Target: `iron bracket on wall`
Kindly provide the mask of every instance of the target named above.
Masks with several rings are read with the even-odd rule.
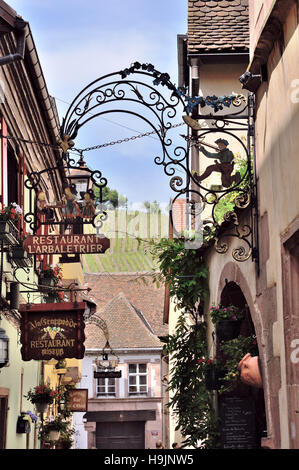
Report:
[[[63,119],[58,142],[69,167],[71,162],[67,159],[68,151],[75,148],[75,140],[81,129],[96,118],[112,113],[122,113],[141,119],[158,137],[162,150],[162,155],[154,157],[154,162],[163,167],[165,174],[170,177],[170,186],[175,194],[172,205],[180,198],[186,199],[187,206],[195,207],[200,204],[200,211],[190,210],[189,228],[194,227],[194,218],[200,217],[202,230],[202,242],[213,239],[218,253],[227,253],[229,248],[228,243],[224,239],[237,238],[242,244],[232,250],[232,256],[237,261],[244,261],[251,258],[258,263],[257,222],[256,216],[257,200],[255,175],[254,104],[253,95],[246,96],[233,93],[226,96],[189,97],[184,87],[177,87],[172,83],[168,74],[159,72],[152,64],[135,62],[126,69],[100,77],[89,84],[74,98]],[[239,162],[240,170],[236,171],[223,163],[232,163],[235,158],[234,154],[226,161],[220,156],[224,153],[217,147],[215,159],[220,159],[211,171],[221,173],[221,183],[216,189],[207,185],[204,173],[194,174],[190,150],[195,145],[206,156],[210,136],[227,141],[226,150],[230,152],[228,147],[233,142],[238,146],[241,157]],[[172,121],[179,116],[180,121],[182,114],[187,127],[186,135],[170,136],[170,131],[178,125]],[[29,189],[36,189],[42,172],[30,176],[31,181]],[[219,220],[218,211],[229,201],[231,208],[223,216],[223,220]],[[242,224],[240,220],[246,212],[250,214],[250,222]],[[239,109],[235,112],[223,114],[218,112],[231,107]],[[26,222],[34,218],[34,210],[25,216]],[[203,107],[211,108],[212,113],[201,113]],[[200,154],[199,168],[207,159]],[[246,134],[245,143],[237,133]],[[209,208],[208,216],[203,219],[204,211]],[[33,226],[35,231],[38,225],[34,221]]]

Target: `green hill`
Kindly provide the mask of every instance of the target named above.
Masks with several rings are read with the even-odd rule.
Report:
[[[85,273],[104,272],[124,272],[151,271],[154,266],[152,258],[145,250],[143,244],[138,242],[138,238],[144,239],[168,237],[168,215],[159,213],[151,214],[139,211],[132,212],[124,210],[118,210],[116,211],[109,211],[107,220],[104,224],[100,232],[110,239],[110,248],[103,254],[88,254],[83,256],[83,268]],[[95,229],[92,227],[88,227],[89,233],[94,233]]]

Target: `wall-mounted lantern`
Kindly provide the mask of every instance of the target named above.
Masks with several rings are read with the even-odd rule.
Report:
[[[7,366],[9,362],[9,338],[6,334],[6,331],[2,328],[0,328],[0,368]]]
[[[91,173],[90,169],[87,167],[82,155],[82,153],[77,164],[79,168],[73,168],[70,172],[68,179],[70,182],[70,184],[75,186],[78,195],[80,195],[82,200],[84,198],[84,194],[92,190]]]

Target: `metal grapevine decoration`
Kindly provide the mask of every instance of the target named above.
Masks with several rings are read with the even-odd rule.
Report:
[[[251,160],[251,151],[254,146],[253,95],[245,96],[234,92],[225,96],[188,96],[186,88],[176,86],[170,79],[169,74],[160,72],[151,63],[140,63],[136,61],[128,68],[100,77],[85,87],[73,100],[62,121],[60,132],[60,144],[65,156],[71,147],[75,151],[74,142],[81,128],[96,118],[112,113],[121,113],[141,119],[149,129],[157,135],[162,149],[161,155],[154,158],[156,164],[162,166],[166,175],[170,177],[170,186],[176,194],[173,203],[179,198],[186,198],[187,207],[191,207],[189,218],[189,227],[193,225],[194,215],[200,219],[203,226],[203,241],[214,239],[216,250],[220,253],[226,253],[229,245],[223,241],[223,237],[234,237],[241,241],[241,245],[233,249],[232,255],[236,261],[244,261],[251,257],[257,261],[256,216],[253,212],[256,201],[256,187]],[[171,131],[180,124],[173,121],[181,114],[187,127],[187,134],[172,136]],[[243,223],[239,220],[246,207],[251,207],[250,220]],[[194,155],[191,162],[190,155],[196,150],[199,154],[199,165],[194,165]],[[78,209],[73,202],[72,213],[77,217]],[[221,176],[216,186],[210,179]],[[226,207],[230,207],[219,218],[219,211]],[[214,164],[206,165],[210,158],[214,159]],[[231,107],[239,109],[231,112]],[[210,108],[212,113],[206,112]]]

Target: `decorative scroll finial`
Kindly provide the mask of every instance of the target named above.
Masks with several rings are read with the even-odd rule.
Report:
[[[68,152],[66,151],[68,150],[76,144],[71,140],[69,135],[64,134],[62,138],[58,140],[58,145],[60,146],[64,153]]]

